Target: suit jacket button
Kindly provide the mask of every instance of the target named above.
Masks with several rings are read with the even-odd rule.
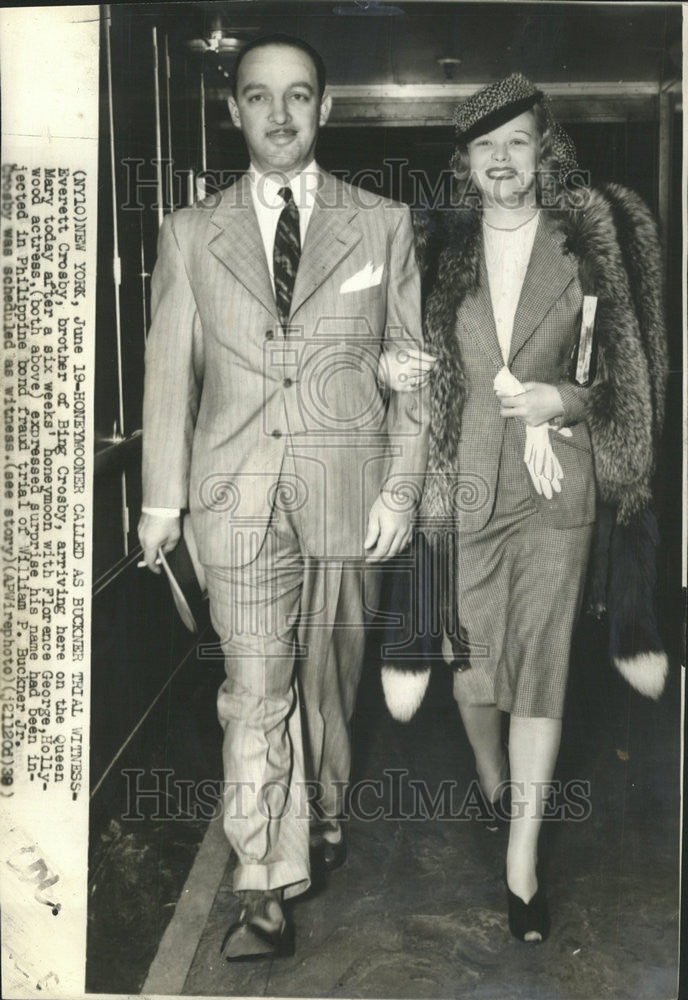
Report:
[[[282,432],[280,430],[276,429],[272,431],[272,436],[275,438],[279,438],[282,436]]]
[[[292,379],[287,377],[283,381],[283,386],[286,388],[292,387],[293,383]]]
[[[270,329],[266,331],[265,335],[265,339],[268,340],[272,340],[274,337],[274,330]]]

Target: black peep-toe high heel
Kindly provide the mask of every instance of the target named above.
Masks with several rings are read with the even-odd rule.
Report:
[[[508,920],[510,930],[513,936],[520,940],[534,944],[543,942],[547,939],[550,929],[550,919],[546,891],[539,877],[538,880],[538,888],[527,904],[509,889],[505,871],[504,880],[507,890]],[[525,935],[530,932],[540,933],[540,940],[526,941]]]

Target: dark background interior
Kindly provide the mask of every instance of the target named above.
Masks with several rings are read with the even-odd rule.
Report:
[[[553,103],[594,183],[613,180],[632,187],[660,214],[660,91],[679,79],[681,14],[679,6],[531,4],[397,3],[403,15],[363,17],[351,12],[352,3],[260,3],[114,4],[110,10],[113,133],[109,128],[107,30],[104,22],[101,67],[101,136],[95,409],[96,447],[91,747],[91,885],[95,893],[112,848],[126,837],[122,768],[162,766],[170,760],[193,777],[219,771],[219,740],[194,730],[177,739],[178,707],[170,699],[171,679],[191,662],[197,681],[184,688],[185,707],[208,728],[215,725],[212,693],[220,666],[197,660],[193,641],[177,622],[163,581],[137,570],[136,525],[140,509],[140,438],[144,348],[150,307],[149,297],[159,217],[155,208],[156,106],[163,159],[171,149],[175,181],[170,186],[163,168],[164,212],[187,202],[188,172],[202,170],[201,80],[204,88],[206,163],[208,171],[241,171],[248,163],[241,135],[229,125],[225,101],[232,54],[189,47],[219,25],[242,38],[277,30],[300,34],[322,51],[336,95],[332,123],[321,132],[317,159],[327,169],[377,172],[361,182],[391,197],[412,202],[410,170],[424,171],[431,186],[446,168],[452,151],[451,98],[421,99],[419,105],[345,91],[348,87],[482,85],[518,68],[539,82],[567,85]],[[669,193],[662,234],[666,246],[668,327],[671,366],[665,434],[659,463],[658,510],[662,532],[658,595],[661,621],[676,677],[683,638],[680,581],[681,521],[681,174],[682,138],[680,92],[669,104],[668,144]],[[189,867],[195,835],[189,827],[176,835],[180,844],[175,886]],[[118,289],[112,280],[115,222],[123,278]],[[437,60],[447,57],[462,59],[450,81]],[[406,162],[397,174],[379,169],[384,162]],[[150,183],[137,192],[132,182],[137,172]],[[153,29],[157,35],[157,73]]]

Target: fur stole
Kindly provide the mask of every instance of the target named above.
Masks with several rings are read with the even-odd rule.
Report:
[[[576,257],[583,294],[598,296],[595,330],[605,374],[590,390],[588,422],[593,442],[599,499],[615,508],[619,523],[628,523],[650,504],[655,451],[663,416],[666,355],[658,243],[655,226],[641,199],[617,185],[610,185],[604,190],[586,190],[582,207],[551,213],[565,235],[564,251]],[[466,388],[455,330],[456,313],[466,295],[477,287],[481,246],[480,214],[471,209],[440,210],[416,216],[417,251],[426,295],[424,331],[429,350],[439,358],[433,384],[428,485],[420,514],[435,515],[445,512],[443,475],[454,470]]]
[[[591,558],[586,606],[597,615],[608,615],[610,659],[634,688],[655,699],[663,689],[668,664],[655,623],[654,600],[658,530],[651,507],[654,464],[663,422],[667,358],[660,245],[655,222],[643,201],[632,192],[614,183],[579,193],[580,205],[550,212],[564,234],[564,251],[575,256],[583,294],[598,296],[595,326],[602,376],[590,389],[588,423],[592,438],[600,509]],[[441,209],[414,213],[414,225],[424,302],[424,333],[428,350],[438,358],[431,397],[431,436],[428,473],[417,525],[422,529],[425,517],[450,523],[449,480],[444,478],[456,468],[457,446],[466,387],[455,324],[458,309],[466,295],[477,287],[481,252],[481,215],[472,208]],[[401,721],[411,717],[422,700],[429,674],[427,649],[418,647],[418,659],[408,658],[405,666],[383,662],[382,681],[390,711]]]

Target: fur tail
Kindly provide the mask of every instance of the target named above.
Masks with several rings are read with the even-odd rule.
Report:
[[[390,665],[384,665],[381,671],[382,685],[386,703],[389,711],[393,718],[401,722],[409,722],[422,702],[430,679],[430,668],[417,672],[406,670]]]
[[[657,700],[663,692],[668,670],[668,659],[665,652],[652,652],[648,653],[642,653],[630,658],[614,658],[615,666],[623,678],[642,695]]]
[[[653,512],[645,508],[628,524],[616,524],[611,536],[610,569],[608,600],[610,632],[609,637],[611,659],[624,678],[640,693],[655,699],[661,695],[668,670],[668,662],[659,633],[655,615],[654,596],[656,577],[656,549],[658,542],[658,528]]]

